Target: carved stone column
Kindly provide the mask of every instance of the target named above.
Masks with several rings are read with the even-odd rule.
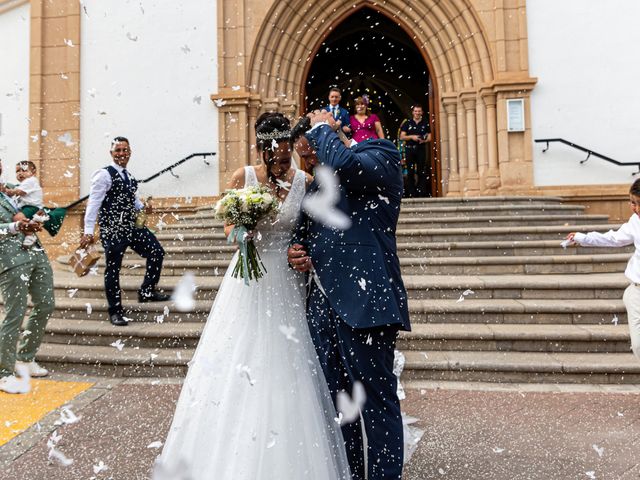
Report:
[[[482,178],[483,194],[494,195],[501,184],[499,167],[498,166],[498,148],[496,106],[496,94],[491,91],[483,91],[482,96],[486,111],[487,139],[488,170],[482,174]]]
[[[458,170],[460,178],[460,195],[464,194],[465,178],[466,180],[468,169],[468,159],[466,121],[466,117],[463,105],[461,101],[458,101],[456,105],[456,115],[457,137],[458,166]]]
[[[464,182],[464,192],[465,196],[475,196],[480,194],[479,182],[477,148],[476,117],[476,99],[475,94],[471,95],[463,94],[461,98],[465,111],[466,125],[468,172]]]
[[[457,99],[454,97],[445,97],[442,101],[446,117],[448,150],[448,160],[449,170],[447,196],[460,196],[460,178],[458,170],[457,141],[458,141],[457,132],[456,112],[457,108]]]
[[[252,137],[254,119],[249,118],[257,112],[256,104],[260,99],[244,90],[221,89],[220,93],[212,95],[211,98],[219,108],[219,172],[220,192],[224,190],[234,171],[241,167],[251,164],[251,146],[255,143]],[[255,157],[255,146],[253,151]]]

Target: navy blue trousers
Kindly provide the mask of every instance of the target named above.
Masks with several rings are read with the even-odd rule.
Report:
[[[354,329],[338,317],[315,284],[310,293],[307,313],[311,333],[334,403],[338,392],[344,390],[351,395],[355,381],[360,381],[364,386],[367,398],[362,412],[368,445],[367,456],[368,480],[400,480],[402,476],[403,458],[403,427],[399,400],[397,396],[397,379],[393,372],[394,352],[398,330],[398,326],[389,326],[360,329]],[[353,480],[363,480],[365,476],[364,452],[361,421],[341,426]]]
[[[140,292],[151,292],[159,282],[165,252],[156,237],[147,227],[140,229],[134,228],[130,240],[121,240],[111,241],[104,239],[102,241],[105,252],[106,265],[104,277],[106,295],[109,307],[109,315],[123,312],[120,282],[120,271],[125,251],[129,247],[140,256],[146,259],[146,271]]]

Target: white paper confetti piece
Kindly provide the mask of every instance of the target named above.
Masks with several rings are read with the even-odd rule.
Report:
[[[63,143],[68,147],[75,145],[75,142],[73,142],[71,134],[70,135],[69,131],[58,137],[58,141]]]
[[[168,316],[170,312],[169,306],[165,305],[163,310],[163,314],[164,316]]]
[[[162,448],[163,443],[162,441],[155,441],[146,446],[149,449],[159,449],[161,446]]]
[[[299,343],[299,339],[294,336],[295,332],[296,332],[296,328],[292,326],[282,325],[280,325],[279,328],[280,332],[284,334],[287,339],[295,343]]]
[[[347,230],[351,225],[351,219],[343,212],[337,209],[336,205],[340,199],[339,186],[337,178],[332,169],[328,167],[320,165],[315,168],[315,177],[319,187],[319,191],[308,194],[303,200],[302,208],[310,217],[328,227],[340,230]]]
[[[69,298],[73,298],[76,293],[78,292],[78,288],[74,288],[72,289],[68,289],[67,291]]]
[[[492,451],[498,454],[503,452],[506,450],[503,448],[497,447],[493,447]]]
[[[596,479],[595,471],[589,471],[585,472],[586,476],[591,479]]]
[[[614,316],[611,322],[615,325],[616,325],[617,327],[619,320],[617,316],[618,315],[614,315]]]
[[[193,102],[199,104],[200,106],[202,99],[203,98],[199,95],[193,97]]]
[[[195,278],[194,274],[190,272],[186,272],[182,277],[176,286],[172,294],[172,298],[171,298],[175,305],[175,307],[178,311],[185,312],[193,311],[195,309],[196,303],[194,296],[196,289]]]
[[[388,205],[390,202],[389,200],[388,197],[383,196],[379,194],[378,197],[381,200],[387,203]]]
[[[214,104],[219,108],[224,106],[225,104],[226,106],[226,101],[222,99],[216,99],[215,101],[214,99]]]
[[[60,424],[72,424],[77,423],[80,419],[81,417],[76,416],[76,414],[72,411],[70,407],[64,407],[61,409],[60,416]]]
[[[91,303],[87,303],[85,304],[86,308],[87,315],[91,315],[92,311],[92,307]]]
[[[109,345],[115,347],[118,351],[122,351],[125,345],[123,341],[121,339],[117,339],[117,340]]]
[[[238,91],[242,88],[239,86],[232,86],[232,90],[234,91]]]
[[[595,444],[593,444],[592,447],[600,458],[603,456],[604,452],[604,447],[599,447]]]
[[[191,50],[189,46],[185,44],[185,45],[179,48],[186,54],[190,52]]]
[[[138,36],[134,36],[132,33],[128,32],[127,31],[126,37],[131,41],[136,42],[138,40]]]
[[[74,45],[72,41],[73,40],[67,39],[65,37],[64,42],[65,44],[70,47],[74,47]]]
[[[249,366],[241,364],[238,364],[236,368],[239,373],[241,377],[245,377],[249,382],[251,386],[255,385],[256,381],[251,376],[251,371]]]
[[[27,282],[28,282],[30,278],[29,276],[25,274],[21,274],[20,277],[22,281]]]
[[[362,278],[361,277],[358,281],[358,284],[363,291],[366,291],[366,288],[367,284],[366,279]]]
[[[164,322],[164,315],[157,315],[159,316],[155,316],[155,321],[160,324]]]
[[[366,345],[372,345],[372,340],[373,340],[371,335],[370,333],[367,337],[367,338],[365,342]]]
[[[366,401],[366,395],[364,387],[361,382],[356,381],[353,385],[352,397],[345,391],[338,392],[337,397],[337,411],[343,414],[342,424],[346,424],[354,422],[360,416],[360,412]]]
[[[566,249],[573,244],[575,244],[574,240],[566,239],[560,243],[560,246],[564,249]]]

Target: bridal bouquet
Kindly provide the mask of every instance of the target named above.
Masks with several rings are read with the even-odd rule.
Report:
[[[244,280],[245,284],[249,286],[249,280],[261,278],[266,271],[253,240],[253,236],[249,233],[255,229],[259,221],[267,216],[277,214],[278,208],[278,202],[267,187],[260,185],[247,187],[240,189],[233,189],[226,191],[224,195],[215,205],[215,217],[223,220],[228,224],[234,226],[228,237],[228,243],[238,242],[239,248],[239,256],[231,275],[236,278],[240,275]]]

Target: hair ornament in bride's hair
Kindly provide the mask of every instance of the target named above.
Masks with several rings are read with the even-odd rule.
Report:
[[[270,132],[256,132],[256,138],[261,141],[278,140],[289,140],[291,136],[291,130],[286,130],[282,131],[278,130],[274,130]]]

